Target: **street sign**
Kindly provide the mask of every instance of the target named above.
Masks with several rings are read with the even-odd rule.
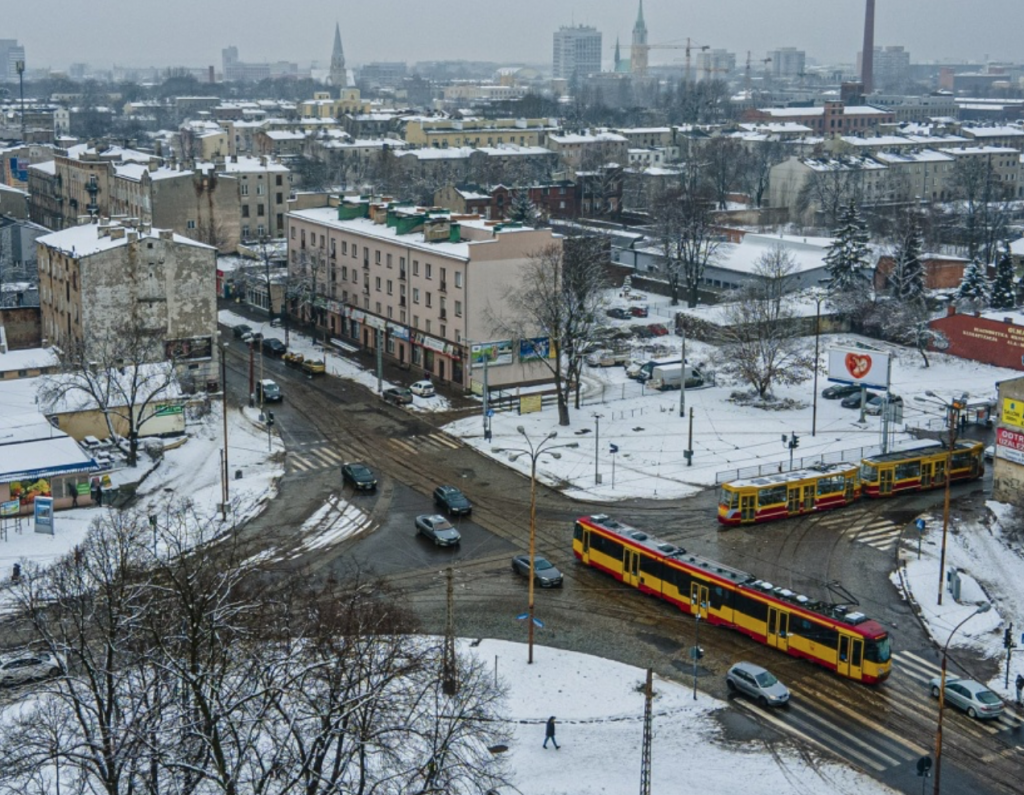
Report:
[[[916,527],[919,531],[923,533],[926,528],[926,521],[922,518],[918,518],[915,523]]]
[[[523,614],[519,614],[516,618],[521,621],[525,620],[529,617],[529,613],[524,613]]]
[[[918,776],[926,777],[932,766],[932,760],[930,756],[925,755],[925,756],[920,757],[916,765]]]
[[[617,453],[619,451],[619,447],[618,446],[614,444],[610,444],[610,453],[613,454]]]
[[[533,621],[534,625],[538,627],[539,628],[543,628],[544,624],[543,623],[540,619],[534,618]]]
[[[494,410],[492,409],[488,409],[486,415],[489,418],[494,416]]]

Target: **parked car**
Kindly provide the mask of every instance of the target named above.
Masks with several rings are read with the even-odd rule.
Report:
[[[458,488],[448,485],[441,485],[434,489],[433,496],[435,505],[442,509],[449,515],[469,515],[472,510],[472,506],[470,502]]]
[[[266,338],[262,340],[262,349],[265,354],[272,356],[282,356],[287,352],[287,348],[282,341],[276,338]]]
[[[262,379],[256,383],[253,398],[255,403],[279,402],[284,398],[280,388],[272,379]]]
[[[434,386],[430,380],[421,380],[412,384],[409,389],[414,395],[421,397],[433,397],[436,393]]]
[[[402,387],[393,387],[384,390],[381,395],[384,401],[398,406],[409,405],[413,403],[413,395],[410,389]]]
[[[664,325],[660,324],[652,324],[648,326],[648,327],[652,334],[657,337],[664,336],[668,335],[668,329]]]
[[[998,695],[980,683],[972,680],[946,676],[944,701],[965,711],[970,718],[987,719],[996,718],[1004,712],[1004,704]],[[931,695],[938,699],[940,691],[941,678],[937,677],[931,680],[929,684]]]
[[[36,652],[28,650],[24,650],[0,655],[0,684],[5,686],[16,685],[51,677],[56,676],[64,672],[65,666],[63,659],[47,652]]]
[[[457,529],[442,515],[421,515],[416,517],[415,522],[417,533],[423,535],[439,546],[451,546],[459,544],[461,540],[461,536]]]
[[[242,337],[243,341],[252,344],[261,342],[263,339],[263,334],[258,331],[254,331],[246,334]]]
[[[649,315],[649,310],[648,306],[644,305],[630,307],[630,313],[633,317],[642,318],[647,318]]]
[[[732,692],[742,692],[755,699],[764,707],[787,705],[790,699],[790,693],[787,687],[783,684],[772,674],[761,666],[748,662],[738,662],[731,667],[726,676],[726,682],[728,689]]]
[[[610,367],[619,365],[624,366],[630,361],[631,355],[629,350],[620,350],[602,349],[588,354],[586,358],[586,362],[588,366],[597,367]]]
[[[288,352],[282,355],[282,360],[286,365],[298,368],[304,362],[305,358],[303,354],[294,352]]]
[[[304,359],[299,368],[305,373],[309,375],[323,374],[326,370],[325,362],[322,360]]]
[[[356,462],[344,463],[341,469],[343,482],[348,482],[357,490],[375,490],[378,484],[378,482],[372,470],[364,464]]]
[[[885,401],[884,396],[880,395],[876,395],[867,401],[865,409],[865,413],[869,415],[881,415]],[[888,401],[890,405],[902,404],[904,400],[900,397],[895,395],[889,395]]]
[[[247,335],[251,335],[253,330],[248,324],[238,324],[233,327],[233,334],[236,339],[244,339]]]
[[[860,408],[861,404],[861,395],[859,391],[857,393],[849,395],[841,401],[841,406],[845,408]],[[865,396],[865,405],[874,398],[878,397],[877,393],[867,392]]]
[[[994,459],[995,455],[995,446],[993,445],[985,447],[983,452],[984,460],[990,462]]]
[[[563,575],[555,566],[544,558],[534,556],[534,583],[541,587],[560,587],[563,583]],[[512,563],[512,571],[519,575],[529,579],[530,560],[529,555],[520,555],[513,558]]]
[[[835,384],[828,387],[821,392],[821,397],[828,399],[836,399],[845,398],[854,394],[859,394],[861,388],[857,385],[849,384]]]
[[[633,317],[630,311],[621,307],[613,307],[606,310],[606,316],[617,319],[627,319]]]

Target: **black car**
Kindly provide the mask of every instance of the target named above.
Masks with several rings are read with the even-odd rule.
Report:
[[[860,408],[861,404],[861,394],[859,390],[854,394],[852,394],[841,401],[841,406],[845,408]],[[865,407],[872,399],[880,397],[876,394],[878,393],[867,392],[864,399]]]
[[[394,387],[386,389],[381,393],[381,397],[384,401],[399,406],[413,404],[413,393],[407,388]]]
[[[341,468],[343,482],[351,483],[356,490],[372,490],[376,489],[378,482],[373,472],[366,465],[356,462],[345,463]]]
[[[434,503],[449,515],[467,515],[471,513],[472,509],[472,505],[462,492],[454,486],[443,485],[436,488],[433,493]]]
[[[265,338],[262,342],[262,349],[265,354],[280,357],[287,352],[287,348],[283,342],[276,338]]]
[[[238,324],[233,327],[233,334],[235,338],[242,339],[247,335],[252,333],[252,328],[246,324]]]
[[[563,582],[563,575],[556,567],[544,558],[540,557],[534,557],[534,582],[541,587],[560,587]],[[520,555],[513,558],[512,563],[512,569],[516,574],[528,578],[530,568],[528,555]]]
[[[624,308],[618,307],[614,307],[606,310],[606,316],[618,319],[627,319],[633,317],[630,311]]]
[[[845,398],[860,391],[859,385],[845,384],[836,384],[824,389],[821,393],[821,397],[827,399],[836,399]]]

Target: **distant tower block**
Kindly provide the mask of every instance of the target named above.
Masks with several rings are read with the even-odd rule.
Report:
[[[873,65],[874,43],[875,0],[866,0],[865,25],[861,61],[861,81],[863,85],[863,92],[866,97],[873,91]]]
[[[336,27],[331,60],[328,80],[331,86],[341,89],[347,87],[347,75],[345,67],[345,61],[340,32],[340,26],[336,22]]]
[[[643,7],[642,0],[640,0],[638,15],[632,34],[632,40],[630,64],[630,71],[636,75],[643,76],[647,74],[649,49],[648,44],[648,34],[643,15]]]

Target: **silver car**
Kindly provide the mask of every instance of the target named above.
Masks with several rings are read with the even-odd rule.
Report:
[[[425,536],[439,546],[451,546],[459,544],[461,540],[461,536],[458,530],[442,515],[421,515],[416,517],[415,522],[417,533]]]
[[[963,710],[972,718],[988,719],[1000,717],[1004,710],[1004,706],[1000,697],[982,684],[972,680],[946,676],[944,702],[958,707]],[[931,680],[929,684],[932,696],[938,698],[940,692],[941,678],[937,677]]]
[[[16,685],[56,676],[64,672],[64,661],[59,657],[46,652],[35,652],[27,650],[9,653],[0,655],[0,685]]]
[[[742,692],[755,699],[764,707],[787,705],[790,699],[790,690],[768,671],[760,666],[749,662],[738,662],[731,667],[726,676],[726,682],[728,689],[732,692]]]

